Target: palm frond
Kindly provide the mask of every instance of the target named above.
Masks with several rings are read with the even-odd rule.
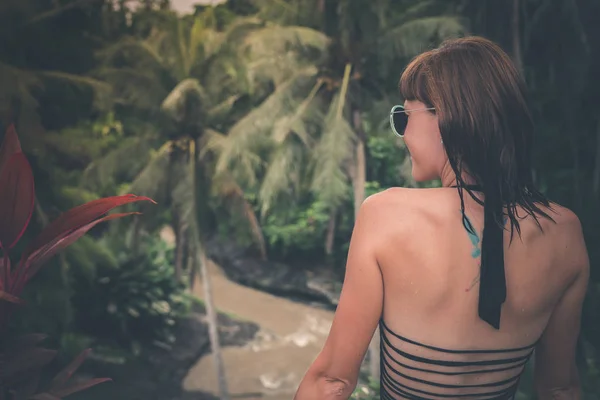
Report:
[[[40,13],[31,18],[27,23],[30,24],[36,23],[52,18],[56,17],[65,12],[71,9],[81,7],[95,3],[100,1],[98,0],[76,0],[67,4],[56,7],[51,10]]]
[[[242,212],[248,223],[254,240],[260,251],[262,258],[266,260],[266,246],[265,241],[259,221],[252,206],[245,197],[242,189],[231,175],[225,172],[217,176],[215,184],[213,186],[220,196],[230,199]]]
[[[220,155],[224,150],[227,145],[227,136],[210,128],[205,130],[200,140],[199,158],[202,159],[209,153],[212,153],[216,155]]]
[[[315,151],[315,163],[312,190],[324,203],[333,208],[338,207],[348,193],[349,187],[349,181],[345,168],[348,161],[352,159],[356,134],[349,123],[344,117],[343,113],[351,68],[347,64],[342,85],[331,105],[327,115],[324,131]]]
[[[14,121],[19,129],[21,135],[25,135],[22,140],[25,146],[37,142],[34,138],[43,132],[43,130],[37,110],[38,106],[38,100],[32,95],[32,90],[41,87],[42,84],[38,76],[33,72],[17,68],[9,64],[0,62],[0,118],[10,121]]]
[[[73,207],[95,200],[99,198],[98,194],[81,187],[65,186],[60,188],[60,192],[61,200],[65,200],[69,204],[69,208]]]
[[[389,58],[409,58],[429,49],[433,45],[442,40],[449,38],[463,36],[466,32],[466,27],[459,18],[451,16],[438,16],[436,17],[428,17],[410,20],[403,24],[390,30],[380,37],[379,42],[379,53]]]
[[[199,71],[194,71],[194,75],[202,76],[202,83],[211,99],[216,99],[210,104],[216,104],[232,96],[252,93],[254,88],[253,84],[250,80],[250,75],[248,71],[248,64],[245,59],[239,56],[237,52],[231,49],[223,49],[219,54],[207,61]]]
[[[403,11],[401,17],[403,21],[414,20],[434,15],[439,15],[442,13],[448,12],[452,8],[452,4],[446,4],[437,0],[420,0]]]
[[[91,281],[96,277],[96,267],[98,266],[114,268],[118,268],[119,264],[117,258],[109,249],[109,248],[100,241],[88,236],[84,236],[74,243],[65,250],[65,255],[68,262],[71,265],[77,266],[77,273],[82,275]]]
[[[272,130],[276,121],[284,115],[293,113],[297,108],[299,98],[303,100],[302,92],[306,93],[306,83],[315,77],[317,71],[315,67],[297,71],[292,78],[278,86],[274,92],[259,106],[254,109],[234,125],[229,132],[225,140],[219,142],[220,152],[216,167],[218,173],[228,170],[234,170],[236,174],[240,173],[252,184],[256,181],[255,171],[262,164],[261,158],[257,156],[258,150],[268,142],[268,135]]]
[[[242,42],[245,37],[251,32],[264,26],[264,20],[258,18],[254,16],[250,16],[246,17],[237,17],[234,21],[229,24],[220,39],[221,40],[226,43],[231,43],[236,45]]]
[[[321,52],[326,51],[330,43],[330,39],[322,32],[310,28],[299,26],[285,26],[273,24],[252,32],[245,38],[243,50],[257,57],[274,54],[282,54],[291,51],[303,51],[307,49],[313,49]]]
[[[170,160],[174,142],[168,141],[158,150],[152,154],[150,161],[146,166],[135,178],[132,182],[126,189],[127,192],[135,193],[138,195],[147,196],[153,199],[159,203],[165,202],[167,193],[167,187],[170,177]]]
[[[246,69],[249,81],[258,84],[267,81],[273,81],[276,85],[288,79],[298,70],[319,62],[329,45],[330,39],[321,32],[308,28],[296,26],[289,26],[269,25],[261,29],[249,33],[240,49],[241,57],[247,59]]]
[[[100,158],[93,161],[84,171],[82,177],[83,185],[88,188],[92,188],[96,189],[105,187],[110,184],[115,182],[116,178],[120,176],[131,176],[131,174],[137,175],[148,162],[151,156],[152,152],[149,141],[143,137],[133,137],[125,140],[119,147]]]
[[[255,0],[254,3],[259,9],[258,15],[266,21],[275,21],[283,25],[295,25],[306,26],[315,24],[315,11],[318,6],[318,0],[296,0],[292,2],[284,0]]]
[[[99,59],[108,65],[113,65],[118,57],[124,57],[138,67],[156,70],[164,69],[165,64],[165,60],[161,54],[157,49],[157,44],[163,40],[166,34],[164,32],[156,30],[147,40],[140,40],[134,37],[125,37],[119,41],[98,52]]]
[[[86,87],[92,89],[94,96],[94,106],[98,109],[106,110],[110,107],[111,93],[111,86],[105,82],[86,76],[76,75],[58,71],[39,71],[38,74],[42,77],[59,80],[67,84],[73,85],[81,87]]]
[[[190,122],[192,118],[201,121],[204,117],[206,110],[207,97],[203,88],[197,79],[189,78],[178,83],[172,90],[162,103],[161,108],[177,122],[181,122],[185,121]]]
[[[307,147],[311,147],[311,139],[303,120],[307,116],[307,112],[311,103],[317,94],[324,82],[319,78],[308,95],[299,105],[296,110],[292,115],[285,115],[275,123],[272,135],[274,141],[278,144],[283,143],[291,132],[295,133],[298,137]]]
[[[173,176],[178,176],[178,181],[174,187],[171,196],[171,200],[173,205],[176,209],[181,221],[191,221],[194,217],[194,201],[195,197],[193,192],[194,188],[192,180],[192,175],[188,163],[180,161],[173,164]]]
[[[270,160],[259,190],[259,198],[261,209],[261,215],[265,215],[268,212],[275,201],[281,194],[291,194],[295,188],[299,187],[300,178],[303,171],[303,150],[298,143],[286,143],[278,146]]]
[[[162,83],[151,70],[131,67],[116,68],[108,67],[102,67],[95,71],[95,76],[103,80],[111,85],[113,89],[113,95],[116,102],[123,104],[131,105],[143,109],[156,109],[161,100],[167,96],[168,92]]]

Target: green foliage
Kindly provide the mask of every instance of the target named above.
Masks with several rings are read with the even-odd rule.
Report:
[[[290,252],[319,253],[323,252],[323,245],[325,238],[325,232],[329,218],[328,207],[323,202],[316,201],[309,204],[307,208],[291,207],[279,210],[268,215],[263,224],[263,229],[265,237],[272,251],[283,256],[287,256]]]
[[[129,249],[113,240],[112,247],[116,254],[118,265],[102,264],[97,265],[93,278],[80,275],[75,280],[73,301],[76,306],[75,319],[78,327],[84,332],[107,341],[136,350],[142,344],[158,341],[170,343],[174,341],[172,333],[176,318],[184,314],[189,310],[190,300],[184,291],[185,285],[175,280],[173,265],[173,248],[168,246],[161,240],[153,236],[146,239],[140,249],[139,255],[132,255]]]

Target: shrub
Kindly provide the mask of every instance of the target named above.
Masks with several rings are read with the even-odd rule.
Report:
[[[23,400],[56,400],[108,380],[108,378],[96,378],[70,384],[69,380],[90,352],[90,349],[84,350],[42,390],[38,390],[43,368],[55,358],[57,351],[42,348],[37,346],[46,336],[39,334],[29,334],[11,338],[7,326],[13,313],[23,302],[19,297],[26,285],[53,255],[73,243],[100,222],[122,217],[131,213],[104,215],[115,207],[134,202],[151,199],[130,195],[118,196],[96,200],[71,209],[46,226],[34,240],[27,244],[14,268],[10,252],[20,240],[28,225],[34,208],[35,194],[33,174],[29,163],[22,151],[15,129],[10,126],[0,147],[0,344],[0,399]]]

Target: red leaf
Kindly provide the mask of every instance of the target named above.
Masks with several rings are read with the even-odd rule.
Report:
[[[30,220],[33,209],[35,196],[33,175],[28,161],[23,153],[19,152],[11,155],[0,172],[0,210],[0,247],[7,249],[13,248],[24,232]]]
[[[95,378],[79,382],[74,384],[57,391],[51,390],[50,393],[54,394],[60,398],[64,397],[79,391],[85,390],[94,386],[101,383],[111,381],[111,378]]]
[[[30,397],[29,399],[34,400],[61,400],[60,397],[58,397],[49,393],[43,392],[45,393],[40,393]]]
[[[20,144],[14,125],[8,127],[6,132],[1,146],[0,147],[0,172],[2,170],[9,159],[13,154],[21,152],[21,148]]]
[[[11,385],[14,392],[12,399],[15,400],[28,400],[30,396],[34,395],[38,388],[40,379],[40,371],[31,371],[24,374],[23,379],[19,382],[13,385]]]
[[[47,335],[43,334],[23,334],[25,335],[18,336],[9,340],[5,340],[1,347],[0,346],[0,351],[4,353],[6,357],[12,357],[12,355],[24,350],[32,347],[36,345],[47,338]]]
[[[88,348],[82,351],[78,356],[73,359],[69,365],[68,365],[55,376],[51,383],[51,392],[52,392],[63,387],[73,374],[81,365],[90,353],[91,349]]]
[[[141,201],[149,201],[155,203],[152,199],[145,197],[129,194],[127,195],[104,198],[92,201],[71,209],[60,216],[46,227],[32,243],[24,254],[22,259],[25,259],[35,252],[58,238],[63,237],[69,233],[78,229],[88,224],[116,207],[130,203]]]
[[[24,304],[24,301],[16,296],[13,295],[3,291],[0,291],[0,300],[4,300],[15,304]]]
[[[4,290],[6,288],[10,287],[10,275],[11,263],[9,258],[5,252],[4,257],[0,257],[0,290]]]
[[[17,354],[6,362],[3,369],[0,374],[1,379],[6,379],[22,371],[29,370],[35,368],[40,368],[46,365],[52,361],[56,355],[58,351],[41,348],[30,348]]]
[[[124,213],[112,214],[88,223],[87,225],[81,226],[74,230],[69,231],[66,234],[56,238],[31,254],[26,260],[27,271],[24,279],[23,284],[39,271],[42,265],[55,254],[59,251],[67,247],[79,239],[93,227],[102,222],[123,217],[124,216],[135,214],[140,214],[136,212],[132,212],[128,213]],[[16,293],[22,288],[21,282],[17,282],[13,291]]]

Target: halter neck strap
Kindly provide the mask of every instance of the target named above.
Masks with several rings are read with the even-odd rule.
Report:
[[[500,328],[501,307],[506,298],[506,281],[504,263],[503,238],[503,228],[498,221],[503,221],[503,210],[502,203],[498,201],[498,195],[488,194],[485,200],[481,203],[484,207],[484,225],[481,251],[480,280],[478,307],[479,317],[496,329]],[[462,189],[484,193],[483,188],[479,185],[461,185]],[[460,207],[464,218],[464,208]],[[458,188],[457,184],[450,187]]]

